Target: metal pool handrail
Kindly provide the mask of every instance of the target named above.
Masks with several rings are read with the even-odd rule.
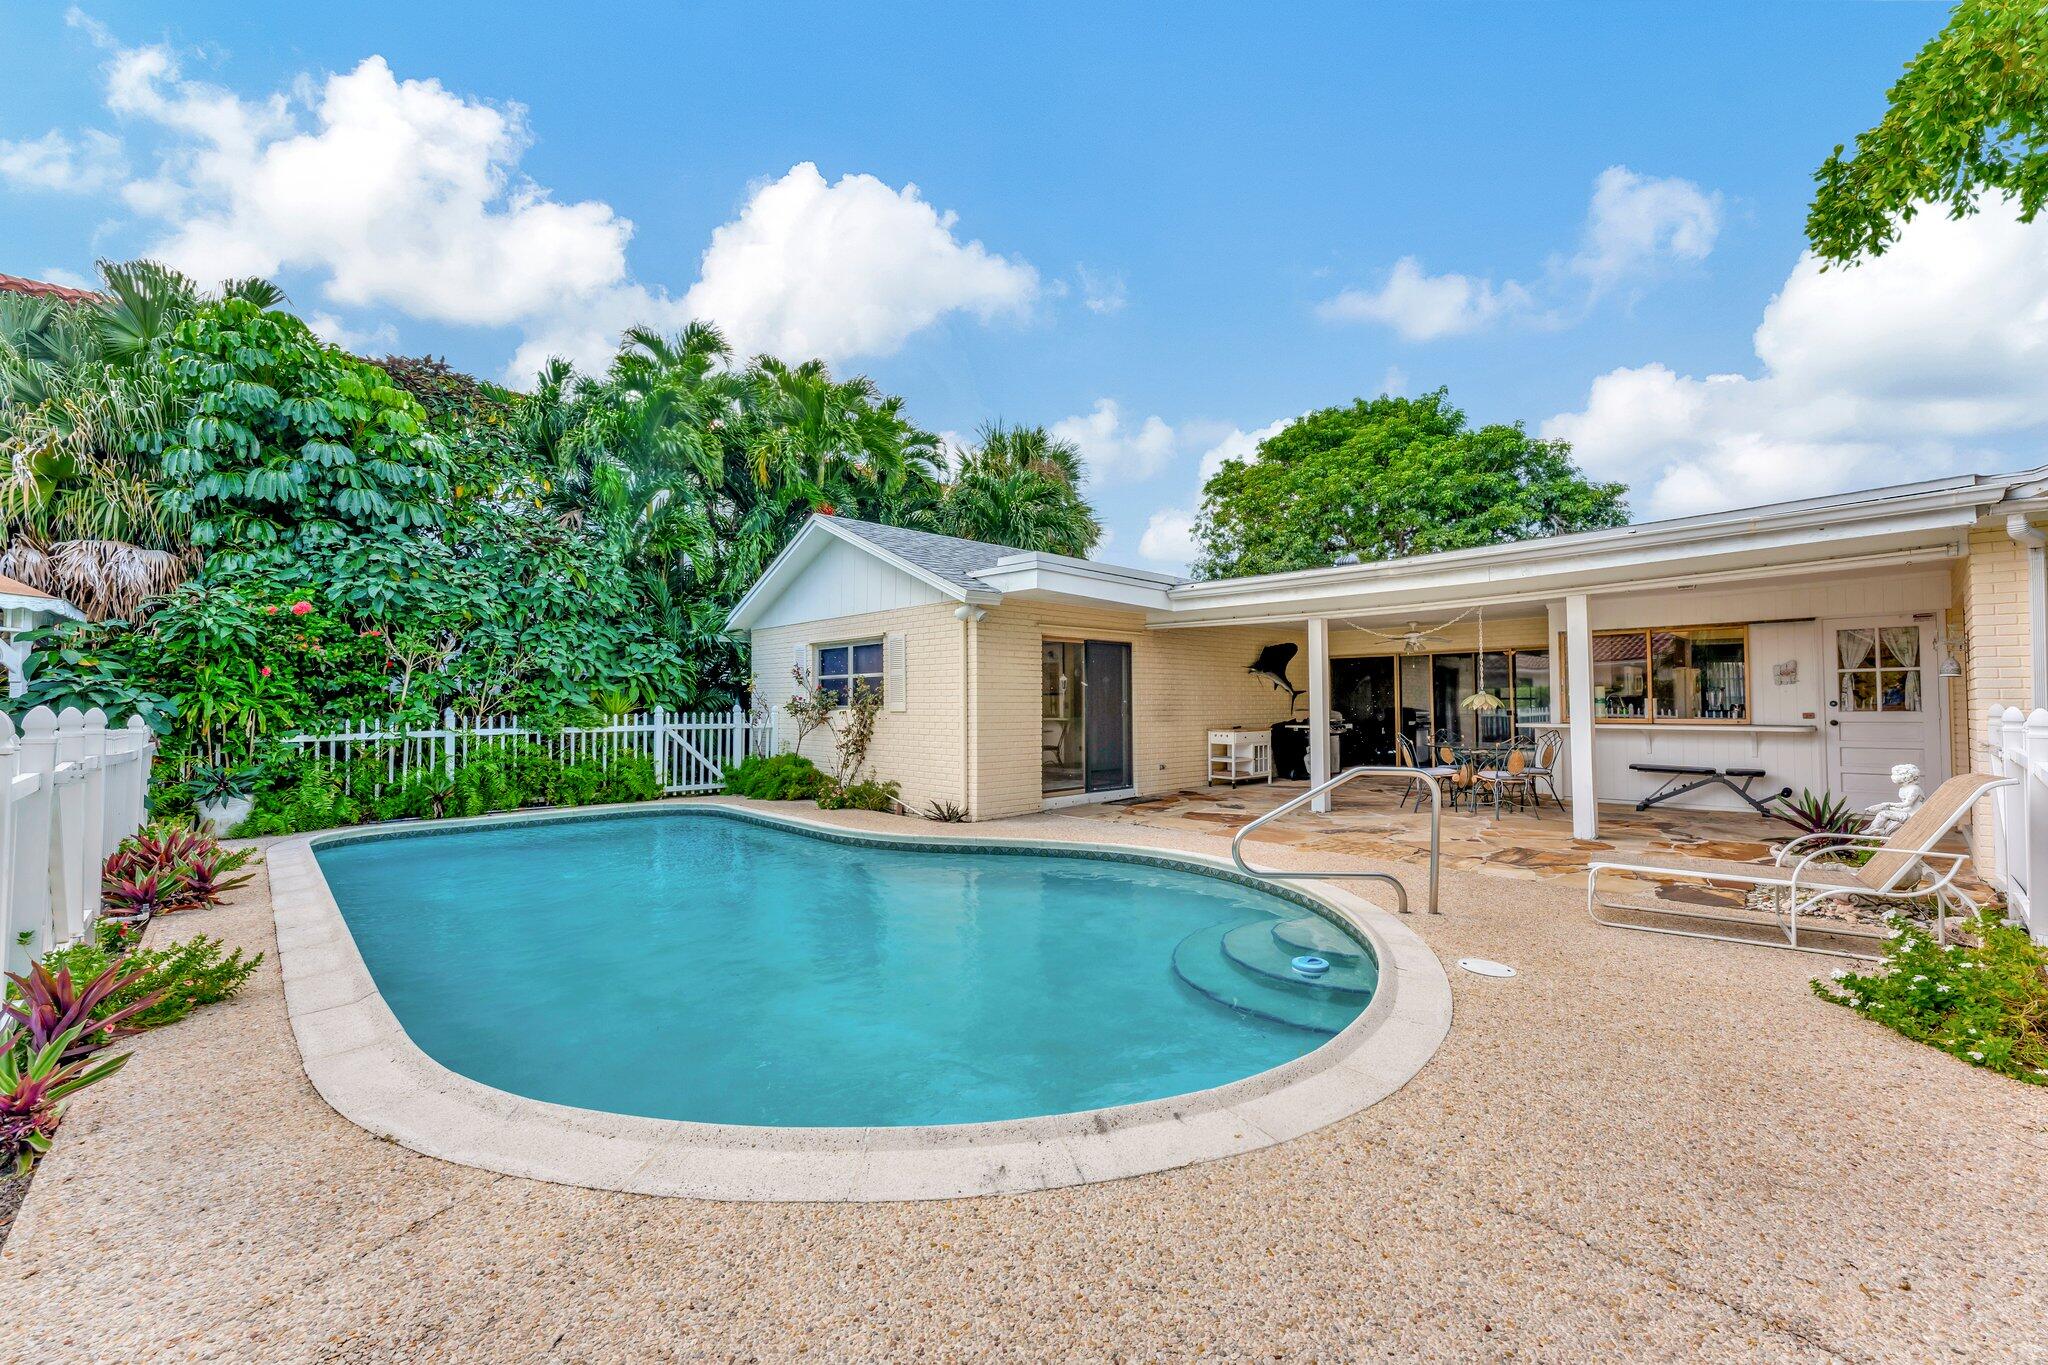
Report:
[[[1232,839],[1231,855],[1238,869],[1250,875],[1276,880],[1370,879],[1385,882],[1395,889],[1398,911],[1408,913],[1408,897],[1404,885],[1394,876],[1388,873],[1348,871],[1285,871],[1256,869],[1245,861],[1241,845],[1254,830],[1316,798],[1361,777],[1375,775],[1393,776],[1420,783],[1431,797],[1428,912],[1439,913],[1438,884],[1440,853],[1441,792],[1435,780],[1417,768],[1397,766],[1361,766],[1350,768],[1245,825]]]

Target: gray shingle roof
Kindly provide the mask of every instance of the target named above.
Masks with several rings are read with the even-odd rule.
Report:
[[[894,555],[965,590],[986,590],[987,585],[972,576],[974,572],[992,567],[1002,558],[1027,552],[1020,549],[836,516],[830,518],[834,527],[852,533]]]

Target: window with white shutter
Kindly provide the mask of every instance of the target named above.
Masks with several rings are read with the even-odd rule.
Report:
[[[907,689],[905,651],[905,636],[900,632],[890,632],[884,635],[884,705],[889,711],[900,712],[907,710]]]

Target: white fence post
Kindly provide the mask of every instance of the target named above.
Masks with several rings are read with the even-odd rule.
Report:
[[[665,791],[669,785],[669,724],[667,708],[658,705],[652,712],[651,754],[658,786]]]
[[[69,942],[83,935],[87,916],[88,890],[84,867],[98,844],[87,842],[85,766],[83,762],[85,718],[74,708],[68,707],[57,716],[54,748],[56,764],[51,777],[55,787],[52,826],[52,895],[56,941]],[[99,868],[94,867],[90,888],[96,900]]]
[[[17,890],[14,872],[20,858],[16,845],[16,830],[23,808],[37,793],[17,790],[20,758],[17,734],[10,718],[0,712],[0,969],[18,973],[26,968],[26,956],[15,945],[17,934],[28,927],[23,921],[28,899]]]
[[[731,709],[729,762],[733,765],[743,763],[750,753],[751,729],[750,718],[742,706],[736,701]]]
[[[2025,849],[2019,861],[2026,874],[2021,895],[2008,894],[2008,907],[2012,917],[2020,920],[2037,940],[2048,940],[2048,917],[2033,908],[2031,872],[2034,867],[2048,868],[2048,776],[2044,776],[2044,765],[2048,765],[2048,709],[2035,709],[2025,722],[2022,732],[2022,764],[2017,774],[2008,765],[2006,775],[2017,775],[2025,799],[2019,804],[2024,814],[2024,825],[2017,839],[2008,839],[2008,845],[2019,844]]]
[[[107,743],[107,717],[102,709],[95,707],[88,710],[82,720],[78,745],[83,774],[83,824],[81,841],[87,866],[82,869],[81,884],[88,888],[83,899],[80,933],[97,917],[102,866],[109,851],[107,808],[110,792],[106,767]]]
[[[456,717],[452,708],[445,708],[443,715],[443,730],[444,776],[452,780],[454,776],[457,762],[455,729]]]
[[[20,729],[16,790],[24,798],[17,812],[13,853],[14,919],[6,949],[18,958],[35,958],[57,945],[52,853],[55,845],[57,742],[57,716],[46,706],[37,706],[26,715]],[[25,931],[29,935],[25,944],[16,945]]]
[[[2003,886],[2009,881],[2008,837],[2019,812],[2018,795],[2011,789],[2002,789],[1992,795],[1992,852],[1991,867],[1982,869],[1995,885]],[[1985,748],[1991,775],[1999,777],[2014,776],[2007,748],[2003,707],[1993,705],[1988,709]]]

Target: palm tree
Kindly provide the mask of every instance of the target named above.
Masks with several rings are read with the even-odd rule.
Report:
[[[1085,472],[1078,447],[1051,437],[1042,427],[1007,427],[999,424],[982,429],[979,446],[958,452],[953,478],[939,490],[939,497],[909,511],[908,524],[937,532],[1000,545],[1084,557],[1101,537],[1101,525],[1078,489]]]
[[[0,296],[0,535],[0,572],[68,599],[93,619],[131,614],[144,599],[170,590],[197,566],[184,519],[158,498],[151,451],[157,439],[184,418],[183,403],[154,357],[179,325],[209,299],[191,279],[156,262],[99,263],[101,290],[89,304],[71,304],[20,295]],[[285,296],[267,280],[229,280],[220,295],[274,307]]]

